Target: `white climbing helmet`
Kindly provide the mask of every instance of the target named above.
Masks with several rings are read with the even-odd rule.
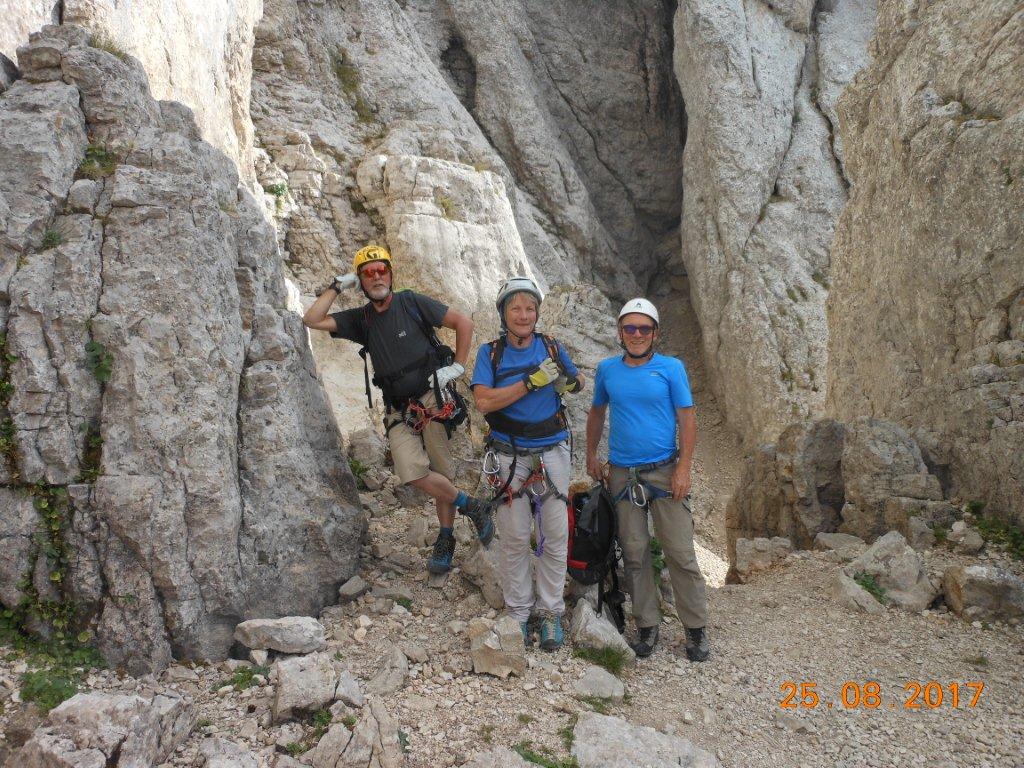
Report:
[[[543,301],[543,295],[536,283],[532,278],[525,276],[515,276],[510,278],[503,284],[498,293],[495,304],[498,312],[503,318],[504,313],[503,310],[505,303],[514,293],[525,292],[533,296],[537,300],[538,308]]]
[[[624,304],[618,316],[618,320],[621,320],[623,316],[633,313],[643,314],[651,318],[654,322],[656,327],[660,325],[659,315],[657,309],[649,300],[642,298],[634,298]]]

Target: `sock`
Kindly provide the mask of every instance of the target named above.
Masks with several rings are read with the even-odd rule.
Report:
[[[469,498],[465,492],[459,491],[453,503],[456,507],[461,509],[467,505]]]
[[[445,538],[450,538],[454,537],[454,528],[450,527],[440,527],[440,535]]]

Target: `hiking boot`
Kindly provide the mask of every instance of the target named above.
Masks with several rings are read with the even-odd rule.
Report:
[[[461,509],[461,513],[469,518],[473,523],[482,544],[486,547],[493,538],[495,530],[491,504],[471,496],[465,506]]]
[[[686,643],[685,652],[688,659],[693,662],[703,662],[709,658],[710,648],[704,628],[686,628]]]
[[[564,641],[564,635],[561,623],[560,617],[553,614],[543,614],[540,629],[540,647],[546,651],[554,651],[560,648]]]
[[[435,542],[431,553],[427,560],[427,569],[429,573],[437,575],[447,573],[451,568],[456,544],[454,536],[446,536],[440,533]]]
[[[651,655],[655,649],[659,638],[659,625],[649,627],[638,628],[637,640],[632,647],[638,658],[645,658]]]

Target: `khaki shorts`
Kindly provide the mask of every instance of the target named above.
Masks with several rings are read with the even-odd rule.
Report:
[[[396,473],[404,485],[422,478],[432,470],[441,474],[450,480],[455,480],[449,442],[443,425],[437,422],[431,422],[420,435],[415,433],[411,427],[401,421],[401,413],[393,412],[384,421],[389,428],[387,433]],[[433,393],[429,393],[421,398],[425,406],[432,407],[435,401]]]

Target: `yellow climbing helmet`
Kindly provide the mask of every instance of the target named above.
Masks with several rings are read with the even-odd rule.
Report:
[[[359,270],[364,264],[375,261],[382,261],[387,263],[389,269],[393,269],[392,259],[390,254],[386,248],[376,245],[369,245],[356,252],[353,261],[353,271],[358,274]]]

